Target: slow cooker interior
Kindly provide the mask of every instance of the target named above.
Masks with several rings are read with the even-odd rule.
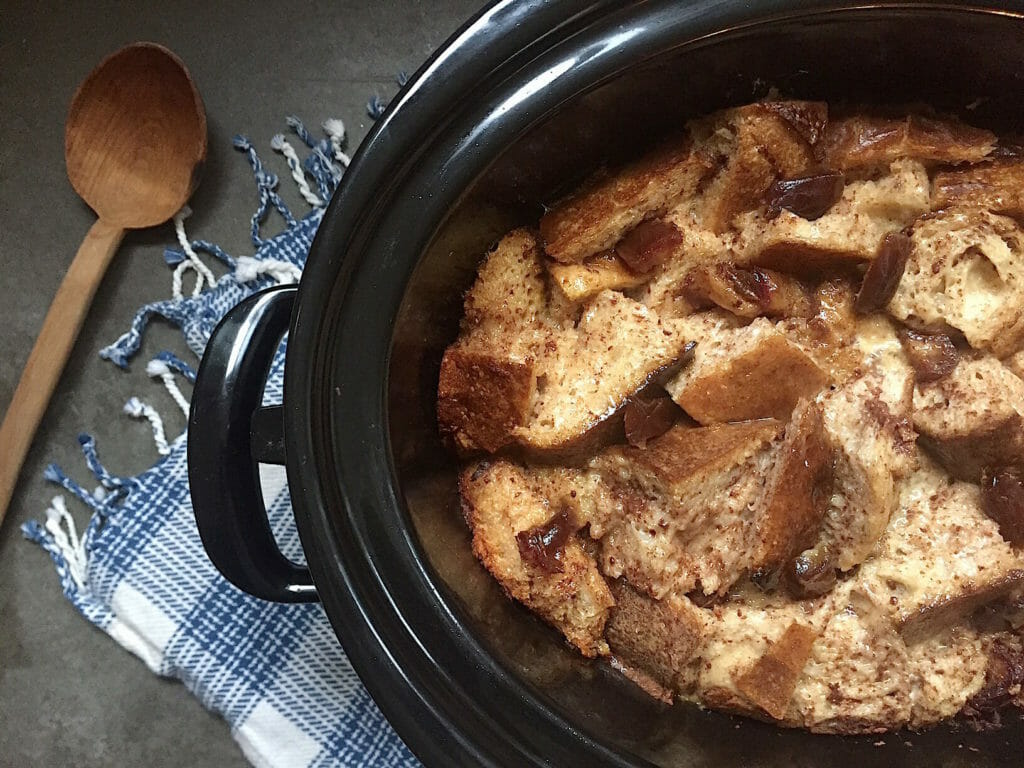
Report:
[[[924,734],[901,733],[880,738],[845,738],[813,736],[678,705],[668,708],[647,697],[603,662],[587,662],[566,646],[557,633],[508,600],[472,556],[455,489],[455,463],[438,438],[434,405],[440,357],[457,332],[462,296],[482,255],[510,226],[535,223],[544,203],[552,200],[600,164],[633,155],[658,138],[680,129],[686,118],[720,107],[752,100],[775,88],[784,96],[879,103],[921,101],[959,113],[972,122],[1012,131],[1024,105],[1024,23],[1009,14],[919,8],[853,9],[824,14],[784,17],[721,33],[633,65],[613,80],[573,99],[521,137],[467,191],[423,255],[409,283],[394,330],[388,400],[393,457],[397,479],[425,556],[448,590],[444,598],[509,671],[528,682],[578,727],[660,765],[920,765],[1007,765],[1023,752],[1024,728],[1015,716],[1002,732],[980,735],[941,728]]]

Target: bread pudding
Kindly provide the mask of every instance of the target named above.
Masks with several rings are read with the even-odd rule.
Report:
[[[440,430],[463,462],[458,489],[474,552],[506,592],[558,630],[582,655],[606,659],[649,694],[818,732],[848,734],[924,728],[949,719],[987,729],[1024,707],[1024,163],[1011,141],[926,109],[833,109],[821,102],[766,100],[692,120],[681,136],[622,169],[603,170],[545,212],[537,227],[512,230],[486,255],[466,298],[461,333],[442,358],[437,407]]]

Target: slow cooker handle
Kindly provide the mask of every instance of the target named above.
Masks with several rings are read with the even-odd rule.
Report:
[[[280,409],[261,408],[263,392],[272,360],[288,327],[297,287],[280,285],[251,296],[229,311],[213,332],[201,363],[193,392],[188,435],[188,472],[194,513],[202,542],[211,561],[228,581],[254,597],[277,602],[310,602],[319,599],[308,570],[285,559],[273,538],[261,492],[258,469],[259,461],[283,463],[283,425]]]

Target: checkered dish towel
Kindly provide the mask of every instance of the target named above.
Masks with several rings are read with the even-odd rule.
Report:
[[[45,475],[91,508],[93,515],[80,539],[62,495],[55,498],[44,523],[30,522],[22,530],[51,554],[66,595],[79,611],[159,675],[178,678],[208,707],[226,718],[247,759],[260,768],[301,768],[319,766],[413,767],[419,764],[390,727],[360,683],[319,604],[273,604],[250,597],[226,581],[207,559],[196,528],[188,489],[185,434],[167,444],[158,412],[135,397],[124,407],[128,415],[150,421],[162,460],[137,477],[117,477],[101,465],[94,439],[84,434],[80,439],[86,463],[101,485],[91,493],[51,465]],[[297,280],[326,203],[349,160],[342,150],[344,128],[339,121],[325,121],[326,139],[316,140],[296,118],[287,124],[310,151],[304,163],[284,136],[275,136],[270,145],[282,155],[312,212],[297,220],[276,193],[277,177],[265,171],[250,141],[236,136],[235,145],[247,155],[257,182],[260,204],[251,222],[255,255],[234,259],[208,241],[189,242],[184,233],[185,210],[174,219],[180,246],[164,255],[174,272],[174,299],[142,307],[128,332],[100,354],[123,368],[139,349],[147,319],[158,315],[181,327],[190,348],[199,356],[219,319],[243,298],[272,284]],[[285,556],[303,562],[282,467],[260,467],[270,521]],[[186,413],[188,404],[176,386],[176,377],[194,380],[194,366],[163,352],[147,365],[147,374],[162,381]],[[267,404],[281,402],[284,358],[282,345],[273,363],[264,399]],[[260,236],[261,224],[273,207],[286,221],[285,232],[266,240]],[[231,271],[216,282],[198,254],[219,258]],[[181,295],[181,276],[188,270],[196,271],[196,289],[190,296]]]

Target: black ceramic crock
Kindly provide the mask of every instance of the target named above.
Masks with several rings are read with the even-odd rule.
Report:
[[[565,646],[558,635],[505,597],[472,557],[455,490],[455,465],[436,434],[434,403],[440,356],[457,331],[462,295],[482,254],[511,225],[536,222],[542,207],[602,163],[636,154],[698,113],[760,97],[773,87],[786,96],[873,102],[925,101],[991,127],[1019,131],[1024,97],[1024,8],[1021,3],[983,4],[864,2],[604,2],[528,0],[493,4],[455,34],[411,80],[366,140],[326,212],[300,285],[261,293],[233,310],[213,335],[199,374],[190,422],[190,479],[197,521],[208,554],[224,575],[241,588],[268,600],[320,600],[356,671],[403,739],[428,766],[989,766],[1019,764],[1024,750],[1024,724],[1014,717],[1001,732],[976,734],[943,728],[924,733],[857,738],[815,736],[649,699],[602,662],[586,661]],[[284,462],[309,571],[281,557],[270,534],[257,485],[256,461]],[[260,394],[269,359],[285,331],[289,331],[283,407],[260,410]]]

